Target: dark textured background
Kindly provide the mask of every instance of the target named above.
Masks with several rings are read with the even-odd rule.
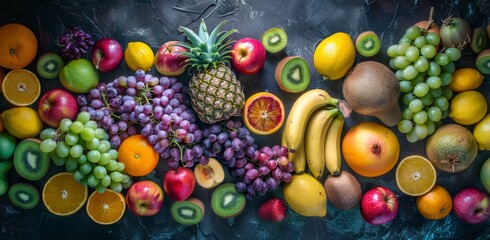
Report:
[[[185,40],[177,31],[179,26],[195,27],[203,17],[209,26],[214,26],[225,18],[229,21],[225,29],[238,28],[240,32],[231,36],[235,39],[249,37],[260,38],[264,31],[272,27],[283,27],[289,36],[286,54],[302,56],[309,61],[312,72],[310,88],[325,88],[335,97],[341,98],[342,81],[324,82],[311,65],[312,54],[317,43],[330,34],[340,31],[346,32],[354,39],[361,31],[374,30],[382,40],[381,52],[374,59],[387,64],[386,48],[391,45],[397,43],[406,28],[418,21],[428,19],[430,5],[435,8],[434,18],[437,23],[451,15],[465,18],[473,27],[486,27],[490,13],[490,2],[483,0],[304,0],[129,0],[108,1],[86,0],[77,1],[65,0],[20,1],[2,0],[0,4],[0,25],[11,22],[20,22],[32,29],[39,39],[39,55],[47,51],[59,51],[54,40],[68,27],[79,25],[97,39],[104,37],[116,38],[124,47],[129,41],[145,41],[156,51],[162,43],[171,40]],[[463,224],[453,213],[439,221],[427,221],[416,211],[415,198],[403,195],[396,187],[393,170],[381,177],[371,178],[358,177],[364,191],[376,185],[382,185],[391,189],[397,194],[401,207],[399,214],[393,221],[385,225],[373,226],[364,222],[357,208],[346,211],[339,211],[329,204],[327,217],[321,218],[305,218],[288,209],[288,217],[281,223],[272,224],[261,221],[256,214],[257,205],[265,198],[258,198],[253,202],[249,202],[245,210],[240,216],[229,220],[221,219],[213,214],[208,203],[211,192],[197,187],[194,195],[204,200],[208,209],[204,221],[196,226],[182,226],[174,222],[168,211],[171,201],[167,198],[160,213],[152,217],[141,218],[132,215],[127,211],[122,220],[110,226],[101,226],[91,222],[84,209],[71,216],[59,217],[49,213],[41,202],[34,210],[24,211],[12,206],[6,195],[0,197],[0,239],[233,239],[422,239],[490,239],[489,221],[475,225]],[[274,82],[274,67],[283,56],[268,56],[264,70],[253,76],[238,76],[243,85],[247,96],[258,91],[269,91],[280,96],[288,110],[298,95],[282,92]],[[448,189],[453,196],[459,190],[467,186],[482,187],[478,176],[480,167],[489,156],[488,152],[480,152],[474,163],[465,171],[455,174],[446,174],[439,172],[438,183]],[[398,134],[401,148],[400,159],[410,154],[424,154],[424,142],[409,144],[403,135]],[[121,75],[133,74],[124,63],[116,71],[101,74],[101,81],[109,81]],[[346,121],[344,132],[357,122],[378,120],[353,114]],[[465,50],[458,66],[474,66],[475,55]],[[279,144],[279,133],[265,137],[255,137],[259,144]],[[150,178],[160,183],[166,168],[162,162]],[[42,92],[62,85],[56,80],[42,80]],[[9,175],[10,182],[24,181],[12,170]],[[481,90],[485,92],[488,101],[489,80],[487,76]],[[0,112],[10,107],[0,95]],[[34,184],[41,189],[48,176]],[[189,75],[183,75],[178,79],[187,82]],[[59,168],[52,167],[50,172],[63,171]],[[268,195],[281,195],[280,191],[276,190]],[[356,62],[367,60],[358,56]],[[36,70],[32,63],[27,69]]]

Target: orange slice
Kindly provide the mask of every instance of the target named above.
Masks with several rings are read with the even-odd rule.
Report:
[[[273,133],[277,131],[282,125],[284,121],[285,115],[285,111],[284,106],[282,102],[278,97],[271,93],[267,92],[258,92],[248,98],[245,103],[243,110],[243,120],[248,129],[252,132],[259,135],[268,135]]]
[[[2,90],[1,88],[3,80],[6,74],[6,73],[4,69],[0,67],[0,92],[1,94]]]
[[[85,203],[87,199],[88,192],[88,188],[85,186],[83,186],[76,181],[71,173],[62,172],[55,175],[50,178],[43,187],[42,196],[44,204],[48,210],[52,213],[56,215],[63,216],[67,216],[73,214],[79,210]]]
[[[107,189],[102,193],[95,191],[91,194],[87,202],[86,209],[87,213],[92,220],[98,224],[107,225],[115,223],[121,219],[124,214],[126,208],[126,204],[125,199],[123,194],[115,192],[109,189]]]
[[[2,84],[2,92],[7,101],[13,105],[18,106],[29,106],[37,100],[40,95],[41,89],[40,83],[36,75],[30,71],[25,69],[18,69],[9,71],[4,78]]]
[[[441,219],[447,216],[451,212],[453,204],[452,198],[449,192],[442,186],[436,185],[430,191],[423,195],[416,197],[416,206],[420,213],[426,218],[432,220],[436,220]]]
[[[396,182],[400,190],[404,193],[410,196],[419,196],[424,194],[430,191],[434,186],[436,182],[437,177],[435,168],[432,164],[427,158],[417,155],[412,155],[403,159],[399,164],[396,169]]]

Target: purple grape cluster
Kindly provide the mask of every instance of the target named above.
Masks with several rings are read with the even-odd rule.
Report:
[[[133,76],[121,76],[109,83],[100,83],[86,95],[79,95],[76,100],[81,107],[80,111],[87,111],[96,123],[109,133],[111,145],[117,149],[123,140],[132,135],[140,133],[146,137],[148,141],[166,162],[171,167],[177,167],[182,162],[188,167],[192,167],[195,161],[206,165],[208,158],[203,156],[203,148],[195,143],[200,141],[202,137],[200,128],[195,122],[197,118],[188,104],[184,94],[184,85],[175,78],[163,76],[159,78],[138,69]]]
[[[228,120],[222,125],[214,124],[202,129],[202,133],[203,139],[201,144],[203,147],[205,156],[217,158],[225,165],[229,167],[231,175],[235,178],[235,184],[237,191],[244,192],[247,199],[251,200],[257,195],[263,195],[267,192],[276,188],[282,182],[287,182],[291,181],[294,168],[294,164],[288,160],[288,149],[283,146],[275,145],[271,147],[265,146],[258,148],[250,132],[246,127],[242,126],[242,122],[237,120]]]
[[[80,26],[75,26],[66,30],[65,34],[58,37],[58,44],[62,49],[62,56],[71,59],[78,59],[85,55],[91,46],[92,47],[94,44],[91,35],[83,30],[82,30]]]

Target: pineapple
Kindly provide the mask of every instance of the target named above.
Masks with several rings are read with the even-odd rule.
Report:
[[[226,22],[221,22],[209,35],[204,20],[200,23],[198,35],[187,27],[179,27],[186,36],[190,43],[184,42],[177,43],[177,45],[187,48],[189,52],[181,52],[188,57],[187,64],[194,72],[189,83],[189,92],[192,106],[200,119],[204,122],[210,124],[228,119],[233,116],[237,116],[241,114],[241,110],[244,104],[245,97],[240,83],[233,72],[227,64],[230,57],[230,45],[232,41],[224,40],[237,30],[235,29],[219,32],[220,27]]]

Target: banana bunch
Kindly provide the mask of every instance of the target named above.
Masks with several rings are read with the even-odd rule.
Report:
[[[344,124],[344,118],[338,107],[339,100],[330,96],[326,91],[319,89],[314,89],[306,92],[299,97],[292,106],[286,121],[282,137],[282,145],[287,146],[290,152],[288,158],[295,164],[295,172],[299,174],[305,172],[307,166],[311,174],[316,178],[321,178],[326,168],[331,174],[336,175],[340,174],[341,162],[341,151],[340,146],[342,129]]]

